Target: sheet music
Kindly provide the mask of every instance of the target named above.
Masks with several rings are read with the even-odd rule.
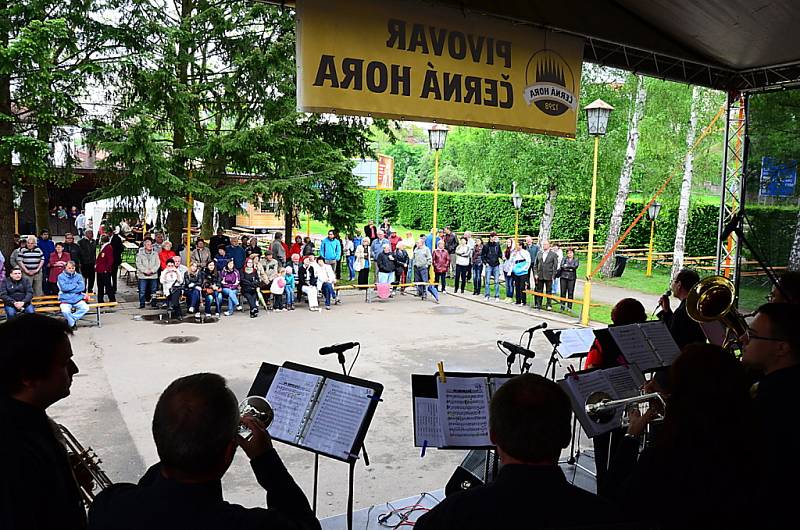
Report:
[[[616,395],[612,394],[615,399],[623,399],[640,395],[640,389],[644,382],[644,378],[639,370],[633,365],[628,366],[621,366],[605,369],[600,371],[604,374],[612,386]]]
[[[299,441],[307,417],[310,413],[313,399],[317,392],[317,388],[323,378],[317,375],[301,372],[280,367],[277,371],[270,387],[267,393],[266,398],[274,410],[274,418],[268,429],[269,434],[275,439],[295,443]]]
[[[435,398],[430,398],[414,397],[415,446],[422,447],[426,440],[429,447],[440,447],[444,446],[444,437],[439,414],[438,400]]]
[[[558,351],[562,357],[566,358],[582,354],[586,354],[594,343],[595,337],[593,330],[590,328],[578,328],[574,329],[568,329],[560,330],[560,343],[558,347]]]
[[[640,324],[640,327],[658,356],[661,358],[663,366],[670,366],[674,361],[676,357],[680,354],[680,350],[671,334],[665,324],[660,321],[654,321]]]
[[[597,370],[589,372],[581,373],[578,377],[568,376],[559,383],[569,395],[577,418],[587,435],[593,437],[612,430],[620,425],[623,410],[618,411],[611,422],[599,424],[590,419],[585,410],[587,399],[590,395],[596,392],[603,392],[609,395],[611,399],[616,399],[617,395],[614,387],[606,375],[604,370]]]
[[[648,371],[661,366],[661,361],[654,353],[643,332],[637,324],[632,325],[609,327],[608,329],[618,346],[623,355],[629,364],[636,364],[641,371]]]
[[[481,378],[470,378],[448,377],[444,384],[437,378],[438,396],[438,404],[443,420],[443,431],[445,446],[486,446],[491,445],[489,438],[487,381],[485,377]]]
[[[344,458],[348,457],[354,449],[353,446],[370,404],[373,391],[370,389],[331,379],[327,379],[323,386],[305,434],[302,440],[302,445],[320,452]]]

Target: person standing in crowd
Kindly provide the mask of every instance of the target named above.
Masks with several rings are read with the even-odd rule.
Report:
[[[342,253],[342,249],[341,242],[335,238],[335,234],[333,230],[329,230],[326,238],[322,240],[320,247],[320,257],[323,259],[324,263],[334,268],[341,259]]]
[[[162,292],[167,300],[165,305],[169,308],[172,318],[182,320],[182,311],[180,301],[184,279],[182,274],[178,271],[174,259],[170,259],[166,262],[166,266],[160,275],[160,281],[162,288]]]
[[[195,318],[200,318],[200,302],[202,295],[202,279],[201,270],[197,262],[192,261],[189,266],[188,271],[184,276],[183,290],[185,294],[186,300],[187,310],[189,314],[194,314]]]
[[[369,237],[365,237],[361,240],[361,244],[356,248],[355,253],[354,269],[357,273],[357,285],[366,285],[369,283],[370,261],[370,241]]]
[[[32,305],[33,289],[29,279],[23,277],[21,269],[15,266],[6,278],[0,280],[0,300],[2,300],[7,321],[13,319],[17,314],[24,313],[34,313],[36,308]]]
[[[425,244],[425,239],[421,236],[417,241],[414,251],[414,276],[418,295],[423,302],[427,297],[427,292],[431,293],[437,303],[439,302],[438,292],[435,285],[429,285],[429,271],[432,264],[432,255],[429,248]]]
[[[535,290],[540,293],[552,294],[552,286],[554,277],[558,267],[558,256],[551,250],[549,241],[544,240],[541,242],[542,248],[537,257],[537,260],[534,266]],[[542,309],[542,295],[535,295],[534,300],[535,307],[538,311]],[[548,297],[545,302],[547,310],[552,310],[552,299]]]
[[[119,274],[118,274],[122,261],[122,257],[124,249],[123,239],[120,237],[119,230],[115,230],[111,237],[109,242],[113,250],[113,261],[111,275],[112,284],[115,292],[116,293],[118,286],[117,282]]]
[[[205,242],[202,238],[198,238],[197,240],[195,249],[190,253],[190,263],[196,263],[199,270],[203,270],[211,259],[211,255],[210,250],[206,247]]]
[[[574,299],[574,293],[577,275],[577,270],[580,264],[579,260],[575,256],[575,250],[569,247],[566,258],[562,260],[557,274],[560,278],[561,287],[560,292],[561,296],[570,300]],[[562,312],[565,308],[572,311],[572,301],[567,302],[562,301],[561,306]]]
[[[370,219],[367,224],[364,228],[364,234],[369,240],[373,240],[377,238],[377,228],[375,225],[374,221]]]
[[[447,251],[449,255],[449,264],[448,275],[452,277],[455,275],[456,258],[455,253],[458,244],[458,240],[456,234],[452,232],[449,226],[446,226],[444,232],[444,247]]]
[[[220,280],[222,287],[222,294],[223,298],[227,298],[227,302],[228,310],[226,315],[231,316],[235,310],[242,311],[242,307],[239,301],[238,296],[240,284],[240,276],[239,272],[235,267],[233,260],[229,260],[220,274]]]
[[[433,267],[435,275],[435,284],[441,286],[441,292],[446,293],[446,278],[450,263],[450,255],[446,249],[444,240],[439,240],[438,247],[432,254]]]
[[[246,258],[245,265],[241,277],[241,288],[242,296],[247,300],[250,310],[250,317],[254,318],[258,316],[258,302],[257,293],[260,282],[259,277],[254,265],[252,258]]]
[[[88,296],[85,291],[85,284],[83,279],[77,271],[74,262],[68,261],[63,272],[57,278],[58,297],[61,312],[72,330],[77,329],[77,322],[88,312],[89,308],[87,304]]]
[[[525,283],[528,276],[531,265],[530,255],[525,247],[522,246],[515,249],[511,256],[512,266],[512,273],[514,281],[514,289],[516,297],[515,305],[527,306],[527,295],[525,291]]]
[[[444,239],[444,231],[440,228],[438,231],[435,244],[432,247],[432,236],[429,232],[425,237],[425,245],[433,252],[438,246],[439,241]]]
[[[391,250],[391,243],[385,242],[381,251],[375,258],[377,274],[377,279],[376,283],[381,284],[390,284],[394,280],[395,272],[395,258]]]
[[[137,254],[136,259],[137,276],[138,280],[139,309],[143,309],[157,291],[158,279],[158,270],[160,266],[159,255],[155,252],[152,239],[148,237],[143,240],[143,245]]]
[[[670,305],[669,296],[665,295],[658,300],[662,310],[658,316],[667,326],[672,336],[679,348],[695,342],[706,343],[706,337],[699,323],[690,318],[686,309],[686,301],[692,289],[700,280],[698,273],[690,269],[681,269],[671,284],[671,294],[681,302],[673,313]]]
[[[407,275],[409,264],[409,255],[405,248],[403,240],[397,242],[397,246],[394,252],[395,264],[395,282],[398,284],[405,284],[407,280]],[[405,288],[401,288],[401,293],[403,293]]]
[[[539,246],[535,243],[532,236],[529,235],[525,237],[525,245],[528,250],[531,257],[531,261],[532,265],[529,276],[526,280],[526,289],[531,290],[535,285],[535,280],[533,280],[535,265],[538,254],[540,250]]]
[[[471,261],[473,288],[473,295],[479,295],[482,289],[483,267],[482,255],[483,247],[483,243],[482,238],[479,237],[474,240],[475,242],[471,256]]]
[[[278,312],[282,312],[286,310],[283,303],[286,283],[282,276],[278,276],[270,283],[270,290],[273,301],[273,311]]]
[[[289,259],[291,259],[291,255],[295,254],[302,255],[303,244],[303,237],[297,234],[294,239],[294,243],[290,247],[288,255]]]
[[[371,255],[376,263],[376,268],[377,266],[377,256],[383,252],[383,248],[385,244],[390,244],[389,240],[385,236],[385,232],[382,230],[378,230],[378,235],[377,239],[371,241],[370,245]],[[377,278],[377,268],[376,269],[376,280]]]
[[[42,252],[44,260],[43,271],[43,275],[40,279],[41,284],[42,282],[41,291],[45,294],[58,294],[51,289],[51,285],[49,283],[49,270],[50,256],[55,250],[55,246],[50,236],[49,230],[44,229],[40,231],[39,239],[37,241],[37,246]]]
[[[456,269],[454,287],[454,292],[459,292],[459,284],[460,286],[460,291],[463,295],[467,279],[467,273],[470,268],[471,254],[466,237],[462,237],[460,240],[460,244],[455,248],[456,264]]]
[[[310,237],[306,236],[304,239],[304,243],[301,254],[301,258],[303,259],[307,256],[314,256],[315,250],[314,243]]]
[[[173,250],[171,241],[166,240],[161,245],[161,250],[159,253],[159,267],[161,271],[166,269],[167,262],[171,260],[176,254]]]
[[[164,235],[159,232],[154,233],[153,249],[157,254],[161,254],[162,246],[164,242]]]
[[[492,231],[490,234],[489,240],[483,248],[481,252],[481,260],[485,268],[485,299],[488,303],[490,299],[490,293],[491,279],[494,278],[495,292],[494,301],[498,302],[500,298],[500,283],[499,279],[500,273],[500,262],[502,254],[499,242],[499,238],[496,232]]]
[[[503,465],[494,481],[447,497],[439,504],[418,518],[414,526],[415,530],[464,530],[498,528],[511,529],[548,528],[614,528],[626,518],[611,503],[568,482],[558,464],[562,449],[568,446],[571,438],[572,409],[568,395],[555,383],[535,374],[523,374],[509,380],[498,389],[491,399],[489,417],[489,436],[498,453]],[[531,499],[535,499],[536,506],[543,508],[532,513]]]
[[[15,267],[19,267],[18,261],[19,259],[19,254],[22,249],[26,248],[26,238],[20,237],[19,234],[14,234],[14,241],[16,244],[16,246],[12,252],[6,264],[9,270]]]
[[[69,396],[73,377],[79,371],[73,360],[69,336],[73,332],[63,320],[40,314],[25,314],[0,326],[0,419],[3,429],[0,439],[0,450],[5,457],[0,482],[0,526],[9,529],[44,530],[78,530],[86,527],[86,515],[79,488],[72,471],[72,465],[47,410],[53,404]]]
[[[79,246],[75,242],[75,236],[71,233],[65,233],[64,251],[70,255],[70,259],[75,262],[79,272],[82,270],[82,266]]]
[[[55,250],[50,256],[47,269],[48,271],[48,292],[57,292],[57,285],[58,277],[64,270],[67,262],[71,260],[71,256],[64,251],[64,245],[61,241],[55,244]]]
[[[248,246],[245,249],[245,258],[249,257],[255,254],[256,255],[261,256],[263,252],[261,248],[258,243],[258,239],[255,237],[251,237],[248,242]]]
[[[348,270],[348,280],[352,282],[355,278],[355,270],[354,266],[355,258],[355,245],[354,236],[351,234],[346,237],[344,252],[347,260]]]
[[[560,248],[558,244],[553,244],[551,250],[557,256],[556,269],[556,273],[554,276],[552,283],[552,293],[556,295],[560,295],[560,285],[558,273],[560,269],[563,258],[563,253]]]
[[[325,260],[321,256],[317,258],[317,286],[324,298],[325,302],[325,309],[330,311],[331,301],[336,305],[340,304],[341,302],[336,293],[334,286],[336,282],[336,276],[331,265],[325,262]]]
[[[116,292],[111,279],[113,268],[113,250],[110,245],[109,237],[105,235],[100,239],[101,248],[94,267],[98,281],[98,294],[97,301],[103,304],[106,293],[110,302],[116,302],[115,296]]]
[[[246,255],[245,249],[241,245],[241,240],[233,239],[230,246],[226,248],[226,255],[228,259],[233,261],[234,267],[237,271],[241,271],[244,266]]]
[[[267,529],[320,530],[320,525],[300,487],[294,481],[274,449],[264,423],[250,416],[241,417],[236,396],[228,387],[224,378],[216,374],[202,373],[182,377],[172,382],[160,396],[156,405],[152,423],[153,437],[160,461],[149,469],[137,484],[117,483],[97,495],[89,513],[89,530],[191,529],[200,530],[227,528],[240,530]],[[257,481],[266,491],[267,507],[248,508],[225,501],[221,481],[233,461],[238,446],[244,450]],[[240,423],[252,433],[247,438],[237,435]]]
[[[31,283],[35,297],[42,296],[44,292],[43,285],[43,269],[45,261],[44,254],[41,248],[37,246],[37,239],[33,236],[28,236],[25,248],[20,249],[17,260],[17,264],[21,269],[24,275]]]
[[[261,284],[261,291],[267,291],[269,297],[272,293],[269,291],[271,283],[278,275],[279,269],[280,267],[277,260],[273,258],[272,252],[269,249],[266,253],[264,260],[260,260],[257,267]],[[265,303],[265,308],[267,307]]]
[[[86,218],[84,210],[80,210],[80,212],[76,218],[74,223],[77,233],[79,237],[84,237],[85,232],[86,228]]]
[[[397,245],[402,239],[398,233],[396,232],[392,232],[390,236],[388,238],[391,245],[392,251],[393,253],[396,249]]]
[[[384,231],[385,234],[387,238],[391,237],[392,232],[391,227],[391,223],[387,217],[384,217],[382,223],[379,228]]]
[[[506,292],[505,303],[511,303],[514,299],[514,288],[513,269],[514,263],[512,258],[516,248],[516,245],[513,238],[508,238],[503,255],[504,260],[502,265],[502,269],[505,280]]]
[[[210,316],[212,303],[215,305],[215,315],[218,319],[221,315],[222,297],[222,286],[220,280],[220,276],[215,261],[210,261],[207,265],[202,274],[202,293],[204,300],[204,311],[206,316]]]
[[[221,227],[217,229],[216,234],[210,238],[209,245],[209,251],[215,255],[217,250],[221,245],[225,248],[229,247],[231,243],[230,238],[226,235],[224,229]]]
[[[271,244],[270,249],[272,252],[273,258],[277,261],[279,266],[284,266],[287,259],[286,251],[284,249],[282,240],[283,234],[280,232],[275,232],[273,241]]]
[[[467,243],[470,253],[470,262],[467,271],[467,278],[466,276],[467,282],[472,281],[472,254],[474,250],[476,242],[472,235],[471,231],[464,231],[464,238],[466,239]]]
[[[284,278],[285,283],[284,290],[285,303],[287,310],[294,311],[295,291],[295,278],[294,269],[291,265],[284,268]]]
[[[318,274],[314,259],[311,257],[306,257],[301,271],[300,278],[301,290],[306,296],[310,311],[319,311],[318,294]]]

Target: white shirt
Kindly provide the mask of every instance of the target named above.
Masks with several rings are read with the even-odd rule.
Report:
[[[75,224],[76,228],[81,229],[85,229],[86,227],[86,219],[85,215],[81,213],[77,216],[75,220]]]

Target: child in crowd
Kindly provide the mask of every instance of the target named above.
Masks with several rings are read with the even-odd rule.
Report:
[[[275,312],[282,312],[287,310],[283,306],[284,291],[287,283],[283,276],[279,276],[271,282],[270,291],[273,296],[273,308]]]
[[[294,299],[295,279],[294,270],[292,266],[287,266],[285,269],[284,281],[285,279],[284,295],[286,306],[289,311],[294,310]]]

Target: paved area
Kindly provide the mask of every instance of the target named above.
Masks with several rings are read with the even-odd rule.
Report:
[[[429,450],[423,459],[413,443],[410,373],[434,373],[436,362],[442,359],[447,370],[505,372],[505,360],[496,347],[496,340],[518,341],[522,331],[547,319],[551,327],[568,327],[551,313],[516,310],[504,304],[484,304],[447,294],[439,305],[409,295],[365,304],[362,294],[352,293],[330,311],[311,313],[302,306],[294,312],[264,314],[253,320],[244,311],[217,323],[164,324],[139,319],[144,315],[157,315],[158,310],[139,310],[135,303],[123,303],[117,312],[104,315],[102,328],[81,325],[73,340],[74,355],[81,372],[75,377],[71,396],[51,408],[54,419],[67,425],[84,445],[91,445],[103,460],[103,466],[113,481],[135,481],[158,459],[151,435],[152,410],[160,393],[174,378],[203,370],[223,374],[238,397],[244,398],[262,361],[280,364],[288,360],[337,372],[336,356],[319,356],[317,350],[324,345],[355,340],[363,344],[353,375],[382,383],[386,389],[366,440],[371,466],[356,465],[355,509],[442,488],[463,456],[464,452]],[[320,473],[319,517],[325,517],[346,511],[347,465],[322,458]],[[224,480],[225,498],[250,506],[264,505],[264,494],[255,481],[245,457],[239,453]],[[277,443],[278,450],[294,477],[310,497],[313,477],[313,454]],[[532,345],[537,354],[531,371],[543,374],[550,352],[549,342],[537,332]],[[193,341],[173,345],[163,341],[171,336]],[[133,292],[121,292],[121,299],[134,300]]]

